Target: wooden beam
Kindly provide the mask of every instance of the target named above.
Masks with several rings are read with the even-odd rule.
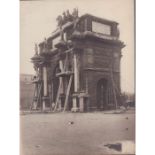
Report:
[[[56,74],[56,77],[69,75],[73,74],[75,72],[69,71],[65,71],[67,72],[61,72]]]
[[[67,106],[68,100],[69,95],[71,87],[73,76],[72,74],[70,77],[69,83],[67,89],[65,101],[63,113],[65,111]]]
[[[59,85],[57,93],[55,106],[54,111],[55,112],[57,108],[60,96],[60,91],[62,83],[62,80],[59,80]]]

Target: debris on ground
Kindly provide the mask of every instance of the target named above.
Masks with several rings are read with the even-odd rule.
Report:
[[[71,121],[67,124],[72,125],[75,123],[72,121]]]
[[[106,147],[111,150],[112,149],[116,151],[119,151],[121,155],[122,154],[135,154],[135,142],[134,141],[124,140],[126,141],[121,141],[109,142],[106,144],[104,144],[104,147]]]
[[[109,148],[109,149],[113,149],[117,151],[121,151],[122,149],[122,144],[120,143],[117,143],[113,144],[107,144],[103,146],[105,146]]]
[[[34,146],[37,148],[38,148],[41,146],[39,145]]]

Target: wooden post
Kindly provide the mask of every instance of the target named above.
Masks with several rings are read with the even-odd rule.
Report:
[[[62,60],[60,60],[59,63],[59,67],[61,71],[61,72],[65,72],[64,71]],[[60,93],[64,93],[63,86],[63,84],[62,84],[60,89]],[[63,81],[63,79],[60,75],[59,80],[62,81]]]
[[[64,112],[66,109],[68,100],[71,86],[73,77],[73,75],[71,75],[69,81],[69,83],[67,89],[65,101],[64,106]]]
[[[57,107],[59,103],[60,94],[60,90],[62,83],[63,82],[59,80],[59,86],[57,92],[56,101],[54,111],[58,110],[57,109]]]

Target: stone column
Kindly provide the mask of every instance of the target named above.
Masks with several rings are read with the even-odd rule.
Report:
[[[86,85],[85,83],[86,89],[85,87],[86,90],[87,95],[88,93],[88,77],[87,76],[89,75],[85,75],[86,79]]]
[[[78,90],[78,71],[77,58],[76,54],[74,52],[73,62],[74,60],[74,92],[77,92]]]
[[[34,100],[32,109],[36,109],[35,110],[37,109],[37,104],[38,92],[38,87],[37,83],[35,83],[35,87]]]
[[[80,107],[79,105],[80,109],[79,107],[80,112],[84,112],[84,97],[85,96],[81,95],[79,97],[79,103]]]
[[[74,92],[75,94],[73,96],[73,104],[72,111],[76,112],[77,110],[78,112],[77,101],[77,94],[76,93],[78,92],[79,86],[79,74],[77,60],[77,56],[75,52],[73,57],[74,71]]]
[[[48,94],[48,90],[46,89],[48,89],[47,84],[47,69],[44,65],[43,70],[43,95],[44,95],[43,99],[42,110],[44,111],[46,107],[46,98]]]
[[[59,85],[61,82],[60,93],[60,97],[58,103],[58,109],[61,110],[62,108],[62,103],[61,94],[65,93],[64,92],[63,83],[63,79],[60,75],[59,80]],[[59,67],[62,73],[63,71],[64,73],[64,69],[62,60],[60,60],[59,63]]]
[[[34,81],[35,87],[34,100],[32,107],[33,106],[32,108],[36,110],[37,108],[38,92],[38,81],[37,81],[39,77],[38,78],[39,73],[38,75],[38,70],[39,69],[35,68],[35,78],[33,79]]]

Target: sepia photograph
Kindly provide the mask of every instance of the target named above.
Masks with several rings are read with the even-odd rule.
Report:
[[[136,113],[135,92],[135,0],[32,0],[20,0],[20,7],[20,101],[20,155],[130,155],[135,155],[135,117]]]

